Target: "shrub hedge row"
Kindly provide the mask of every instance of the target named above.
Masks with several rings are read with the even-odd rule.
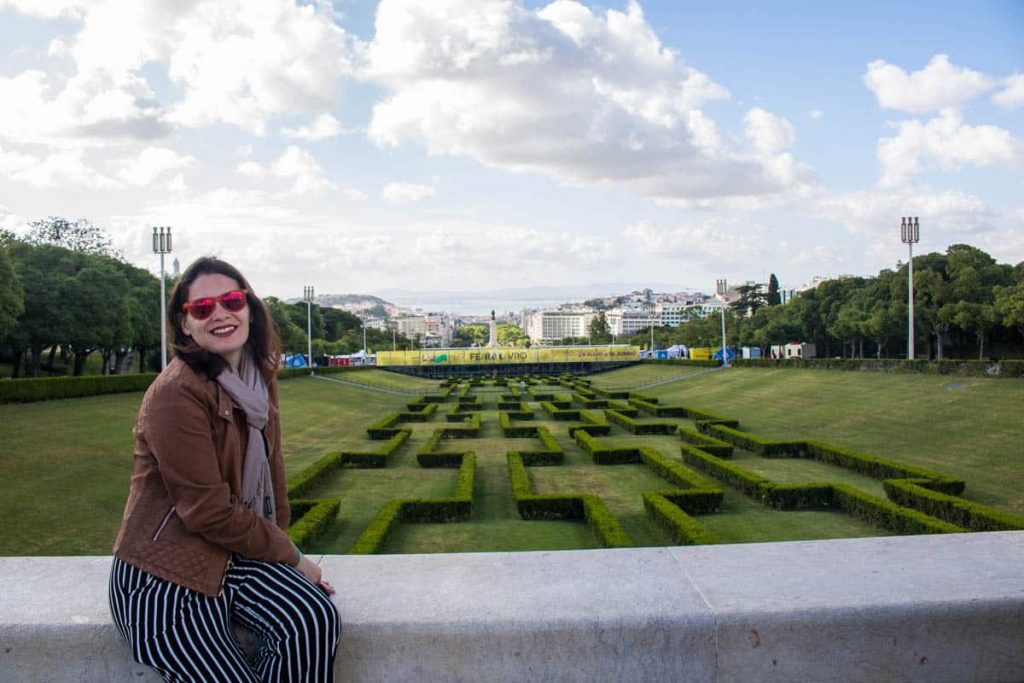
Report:
[[[801,358],[779,359],[763,359],[735,359],[731,364],[737,367],[816,369],[855,371],[876,371],[968,376],[985,376],[1019,378],[1024,377],[1024,360],[1003,360],[998,362],[960,359],[948,360],[939,360],[871,359]]]
[[[777,457],[800,457],[806,455],[806,442],[798,441],[794,442],[769,440],[752,433],[746,432],[721,424],[710,424],[709,429],[709,436],[717,437],[740,448],[753,452],[759,456],[768,458]]]
[[[570,409],[564,402],[546,401],[541,401],[541,407],[551,415],[556,420],[563,421],[580,420],[580,410],[576,409]]]
[[[142,373],[118,375],[90,375],[73,377],[32,378],[0,381],[0,403],[22,403],[73,398],[140,391],[146,390],[156,377],[158,373]]]
[[[682,406],[671,406],[661,405],[637,398],[630,398],[628,401],[629,404],[655,417],[686,417],[686,408]]]
[[[973,531],[1024,530],[1024,518],[996,508],[976,503],[931,489],[934,483],[926,480],[905,479],[901,480],[888,479],[884,481],[884,486],[889,499],[902,506],[911,507],[931,516]]]
[[[301,550],[305,550],[307,546],[322,534],[335,521],[341,503],[336,498],[312,501],[290,501],[294,519],[288,530],[289,537]]]
[[[675,544],[686,545],[705,545],[718,543],[718,538],[700,522],[692,517],[684,510],[685,498],[674,494],[678,492],[644,492],[643,496],[644,506],[649,518],[668,535]]]
[[[677,429],[677,425],[673,423],[641,422],[632,418],[620,411],[609,409],[605,409],[605,415],[609,421],[618,425],[626,429],[635,435],[668,434],[674,433]]]
[[[805,446],[808,456],[824,463],[837,465],[846,469],[877,479],[924,479],[929,481],[929,488],[951,495],[957,495],[965,489],[965,481],[930,470],[897,462],[818,441],[806,441]]]
[[[334,451],[324,455],[297,475],[288,485],[288,499],[299,499],[306,495],[339,467],[348,466],[359,468],[385,468],[389,456],[410,438],[412,432],[400,428],[378,451],[371,452]]]
[[[582,430],[592,436],[603,436],[609,434],[611,427],[603,415],[585,411],[581,411],[580,415],[585,424],[575,425],[568,427],[568,433],[570,437],[574,438],[576,430]]]
[[[596,394],[605,398],[612,399],[628,399],[630,395],[629,390],[610,390],[597,387],[592,387],[591,390]]]
[[[901,534],[959,533],[965,531],[962,527],[935,518],[913,509],[900,506],[892,502],[869,495],[853,487],[842,484],[833,484],[833,494],[836,505],[842,510],[857,517],[870,524]]]
[[[632,547],[634,544],[617,519],[598,496],[590,494],[562,494],[538,495],[534,493],[522,456],[516,452],[506,454],[513,493],[520,516],[525,520],[544,520],[585,519],[603,547]]]
[[[467,520],[472,515],[472,497],[475,475],[475,456],[468,452],[460,459],[454,495],[448,498],[396,499],[384,504],[350,550],[349,554],[372,554],[378,552],[398,523],[436,522],[458,522]]]
[[[639,447],[609,447],[601,445],[598,440],[583,430],[575,430],[574,435],[575,441],[585,450],[590,453],[595,463],[601,465],[635,464],[643,461]]]
[[[684,427],[679,427],[678,432],[682,440],[698,447],[702,450],[718,457],[724,458],[728,458],[732,456],[734,448],[732,444],[702,433],[698,431]]]
[[[371,440],[380,440],[392,438],[399,430],[397,426],[401,418],[400,414],[396,412],[386,415],[370,425],[367,429],[367,434]]]
[[[584,408],[606,408],[609,404],[609,399],[605,398],[591,397],[587,397],[579,392],[574,392],[572,395],[574,399]]]

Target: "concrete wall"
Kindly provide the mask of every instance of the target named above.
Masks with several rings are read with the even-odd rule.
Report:
[[[349,557],[327,556],[320,561],[333,584],[344,627],[336,672],[343,681],[753,681],[1024,681],[1024,531],[937,536],[893,537],[813,542],[581,551]],[[105,600],[109,557],[0,558],[0,681],[155,681],[159,678],[131,662],[128,650],[111,625]]]

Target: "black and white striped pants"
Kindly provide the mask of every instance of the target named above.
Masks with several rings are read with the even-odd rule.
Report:
[[[243,683],[262,681],[333,681],[333,665],[341,627],[336,609],[327,595],[295,569],[284,564],[232,558],[220,597],[213,598],[156,577],[115,557],[110,577],[109,598],[114,623],[130,646],[135,660],[158,670],[166,681],[227,681]],[[233,621],[256,633],[261,645],[255,661],[249,661],[234,635]]]

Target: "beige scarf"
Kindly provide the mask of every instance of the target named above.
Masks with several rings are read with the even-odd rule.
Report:
[[[242,502],[245,507],[270,520],[275,520],[274,492],[269,461],[269,449],[263,431],[267,423],[269,414],[269,397],[267,387],[257,366],[248,353],[244,353],[238,372],[227,366],[217,378],[217,382],[232,398],[235,404],[245,412],[248,424],[248,442],[244,460],[242,483]]]

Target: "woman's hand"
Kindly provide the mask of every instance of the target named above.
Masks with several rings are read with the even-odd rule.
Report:
[[[336,591],[331,584],[322,577],[322,572],[320,566],[306,555],[304,553],[300,559],[299,564],[296,568],[312,583],[320,587],[329,595],[333,595]]]

